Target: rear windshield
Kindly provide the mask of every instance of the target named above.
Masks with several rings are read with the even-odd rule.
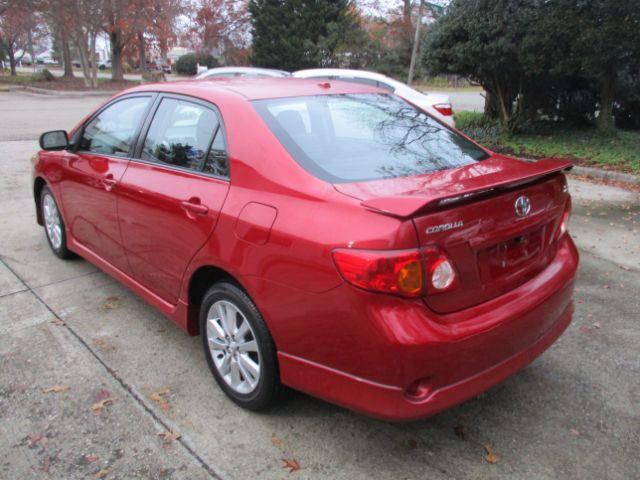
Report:
[[[274,134],[297,162],[308,171],[319,178],[332,183],[342,183],[411,176],[468,165],[488,157],[486,152],[418,109],[395,96],[384,94],[342,94],[259,100],[253,102],[256,109]]]

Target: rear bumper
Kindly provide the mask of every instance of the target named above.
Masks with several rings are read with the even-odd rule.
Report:
[[[389,314],[392,310],[382,308],[368,311],[368,321],[378,325],[377,331],[384,333],[387,344],[379,349],[369,349],[365,352],[375,371],[380,371],[380,364],[386,365],[383,382],[368,375],[356,374],[332,368],[320,363],[282,352],[278,353],[282,381],[294,388],[362,413],[385,420],[406,421],[423,418],[460,403],[493,386],[526,366],[551,345],[564,331],[570,323],[573,311],[573,285],[578,262],[578,253],[570,238],[566,235],[553,262],[537,277],[509,293],[477,307],[445,316],[436,316],[426,309],[420,312],[419,324],[414,318]],[[408,386],[420,380],[420,389],[407,395]]]

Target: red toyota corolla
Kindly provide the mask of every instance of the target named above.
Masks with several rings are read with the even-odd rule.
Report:
[[[180,82],[140,86],[114,96],[70,132],[47,132],[40,139],[42,149],[34,158],[33,183],[38,222],[44,226],[52,251],[62,259],[79,254],[129,287],[194,336],[200,332],[209,366],[218,384],[233,401],[246,408],[261,409],[272,403],[285,385],[366,414],[395,421],[421,418],[468,399],[524,367],[556,340],[570,322],[573,309],[572,292],[579,255],[566,229],[571,205],[564,173],[571,163],[555,160],[525,162],[493,154],[385,90],[360,84],[286,78]]]

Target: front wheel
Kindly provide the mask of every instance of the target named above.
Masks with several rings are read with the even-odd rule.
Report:
[[[65,225],[56,202],[50,189],[48,186],[44,186],[41,193],[40,200],[40,205],[46,236],[49,244],[54,254],[62,259],[67,259],[75,257],[73,253],[67,249]]]
[[[275,345],[258,309],[245,292],[233,284],[225,282],[213,285],[204,296],[200,311],[200,331],[208,364],[219,386],[238,405],[251,410],[262,410],[275,403],[282,389],[280,381]]]

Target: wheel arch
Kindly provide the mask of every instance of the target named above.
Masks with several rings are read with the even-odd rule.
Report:
[[[215,283],[226,281],[235,285],[249,295],[247,291],[243,286],[240,281],[229,272],[219,267],[212,265],[204,265],[197,268],[191,276],[188,285],[188,295],[187,330],[190,335],[199,335],[199,323],[200,307],[206,291]]]

